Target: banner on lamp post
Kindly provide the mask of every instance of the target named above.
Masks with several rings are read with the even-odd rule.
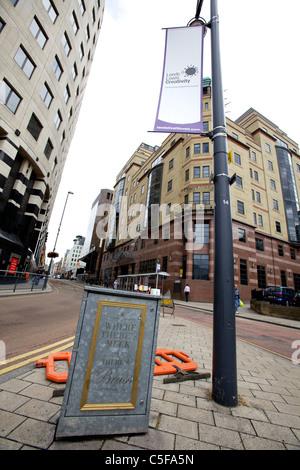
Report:
[[[204,26],[189,27],[172,28],[166,29],[165,53],[161,88],[157,113],[154,127],[154,131],[158,132],[175,133],[203,133],[202,105],[203,85],[203,50]]]

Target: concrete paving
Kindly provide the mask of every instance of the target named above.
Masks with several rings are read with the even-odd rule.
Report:
[[[238,388],[239,398],[239,405],[233,408],[223,407],[211,399],[212,379],[191,380],[177,383],[163,384],[163,376],[154,376],[148,434],[126,435],[108,437],[56,440],[55,435],[56,425],[61,409],[62,397],[53,396],[53,392],[58,389],[63,389],[65,385],[52,382],[46,378],[45,368],[36,368],[35,363],[0,376],[0,450],[44,449],[49,450],[98,450],[114,452],[129,451],[126,455],[134,455],[134,451],[149,451],[153,453],[165,451],[183,451],[187,453],[199,450],[300,450],[300,365],[289,360],[237,339]],[[212,330],[176,316],[176,307],[174,316],[161,312],[157,348],[171,348],[186,352],[198,365],[197,372],[212,372]],[[255,313],[246,305],[240,312],[240,316],[284,324],[296,329],[300,327],[299,322],[263,316]],[[189,306],[204,307],[212,310],[212,304],[201,304],[189,302]],[[55,369],[63,370],[65,363],[59,364]]]

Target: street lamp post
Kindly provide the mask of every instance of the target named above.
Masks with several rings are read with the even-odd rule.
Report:
[[[70,191],[68,191],[65,203],[62,214],[56,237],[53,249],[53,252],[55,252],[57,241],[59,236],[60,230],[62,223],[66,207],[69,195],[74,193]],[[49,276],[53,258],[50,258],[50,262],[48,270],[48,274],[47,274],[44,282],[43,289],[45,289],[47,285],[48,277]]]
[[[213,130],[212,135],[214,151],[214,234],[215,238],[214,257],[214,305],[213,340],[212,398],[218,403],[224,406],[236,406],[238,402],[236,362],[236,340],[234,290],[233,243],[230,192],[230,181],[228,167],[227,136],[224,106],[221,67],[219,29],[219,20],[217,0],[211,0],[211,19],[207,26],[211,29],[212,92],[213,104]],[[196,17],[200,15],[201,8],[204,0],[197,0],[197,6]]]

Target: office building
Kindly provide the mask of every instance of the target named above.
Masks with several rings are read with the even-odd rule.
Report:
[[[0,17],[0,46],[1,50],[0,63],[0,205],[0,270],[8,270],[13,260],[18,271],[29,270],[33,257],[37,265],[43,258],[48,224],[77,121],[92,64],[104,14],[104,0],[76,0],[72,1],[44,0],[2,0],[1,4]]]
[[[111,284],[117,276],[124,275],[155,272],[157,267],[170,275],[164,282],[164,291],[169,290],[174,298],[183,298],[183,289],[188,282],[191,289],[190,300],[213,301],[214,259],[214,218],[213,145],[210,133],[212,129],[212,111],[210,79],[204,79],[203,116],[205,135],[170,134],[159,148],[150,149],[143,159],[138,160],[135,153],[117,176],[113,204],[115,210],[108,229],[106,245],[101,268],[101,278],[110,280]],[[238,286],[243,300],[249,300],[253,290],[276,284],[300,289],[300,241],[299,224],[300,164],[299,147],[288,135],[269,119],[254,109],[249,109],[236,122],[227,118],[227,137],[229,157],[229,176],[234,177],[230,189],[234,255],[234,279]]]

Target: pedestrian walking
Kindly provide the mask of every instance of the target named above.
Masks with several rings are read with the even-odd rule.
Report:
[[[184,287],[186,288],[184,290],[186,302],[188,302],[188,297],[190,292],[190,288],[188,284]]]
[[[237,284],[235,284],[234,289],[235,306],[235,314],[238,314],[238,309],[240,305],[240,297],[239,290]]]

